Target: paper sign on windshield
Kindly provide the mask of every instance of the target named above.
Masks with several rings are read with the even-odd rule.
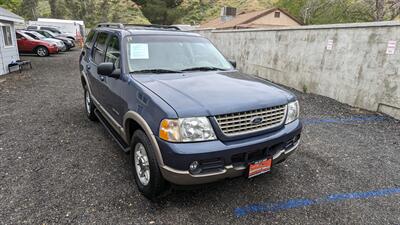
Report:
[[[130,59],[149,59],[149,57],[148,44],[144,43],[131,43],[130,46]]]

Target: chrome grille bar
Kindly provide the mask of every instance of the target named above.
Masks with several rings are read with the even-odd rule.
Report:
[[[277,127],[283,124],[286,116],[287,109],[287,105],[279,105],[281,106],[270,107],[270,108],[254,110],[245,112],[232,113],[228,114],[215,116],[215,118],[221,130],[225,135],[230,136],[234,136],[244,134],[252,133],[273,128]],[[259,122],[257,123],[253,122],[256,118]]]

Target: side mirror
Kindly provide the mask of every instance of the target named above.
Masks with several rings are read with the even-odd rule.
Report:
[[[114,78],[118,79],[120,76],[120,71],[119,69],[115,69],[115,65],[113,63],[109,62],[105,62],[98,65],[97,69],[97,73],[100,75]]]
[[[233,60],[229,60],[229,61],[234,68],[236,69],[237,65],[237,62]]]

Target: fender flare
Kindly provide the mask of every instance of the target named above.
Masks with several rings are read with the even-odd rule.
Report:
[[[155,152],[156,157],[159,165],[160,167],[164,167],[164,164],[161,152],[155,136],[150,127],[143,117],[139,114],[133,111],[129,111],[124,115],[123,120],[123,126],[125,131],[127,143],[128,142],[129,144],[131,140],[131,138],[128,132],[126,132],[128,130],[128,126],[127,122],[130,118],[134,121],[139,124],[139,125],[143,130],[149,139]]]

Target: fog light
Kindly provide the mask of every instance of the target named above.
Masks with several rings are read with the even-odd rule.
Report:
[[[199,165],[198,161],[195,161],[191,163],[190,166],[190,170],[193,171],[197,169]]]
[[[194,173],[197,172],[198,172],[199,168],[199,162],[197,161],[195,161],[191,163],[189,168],[190,172]]]

